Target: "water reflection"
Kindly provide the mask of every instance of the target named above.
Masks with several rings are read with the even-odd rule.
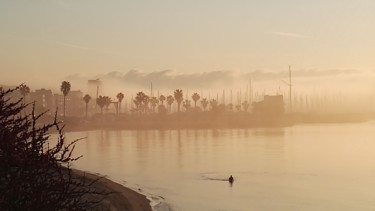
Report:
[[[94,131],[73,134],[78,137],[89,137],[75,149],[77,153],[85,155],[77,164],[80,169],[105,174],[118,181],[126,180],[131,184],[139,184],[147,190],[161,195],[181,210],[312,210],[372,210],[374,204],[373,193],[375,170],[372,163],[375,159],[373,127],[353,126],[321,126],[303,126],[288,128],[207,130]],[[227,177],[232,174],[235,178],[234,183],[230,184]]]

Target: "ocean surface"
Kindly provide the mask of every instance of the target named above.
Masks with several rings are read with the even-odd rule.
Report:
[[[79,142],[75,150],[75,155],[84,155],[81,159],[75,162],[74,168],[109,176],[108,178],[137,190],[153,199],[154,204],[161,202],[166,203],[175,211],[203,211],[298,210],[375,210],[375,122],[331,124],[320,124],[300,125],[282,128],[248,129],[192,130],[135,130],[74,132],[66,134],[68,140],[87,137]],[[228,184],[227,178],[232,174],[235,180],[233,185]],[[158,210],[168,210],[168,207],[159,206]]]

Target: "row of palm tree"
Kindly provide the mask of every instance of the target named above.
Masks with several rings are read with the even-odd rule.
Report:
[[[164,102],[166,101],[168,107],[168,111],[171,112],[172,105],[175,101],[177,104],[177,112],[181,112],[181,103],[187,112],[187,110],[191,109],[191,105],[190,100],[183,98],[183,91],[179,89],[174,91],[174,95],[169,95],[166,97],[165,95],[161,95],[157,98],[158,97],[151,97],[147,95],[143,92],[138,92],[132,103],[134,103],[135,107],[136,108],[132,110],[141,113],[147,113],[151,111],[155,113],[157,107],[159,112],[165,110]],[[199,100],[204,111],[207,110],[208,104],[212,110],[218,109],[225,110],[233,110],[234,106],[233,104],[229,104],[226,106],[222,104],[219,104],[217,100],[213,99],[209,101],[205,98],[201,99],[200,95],[198,93],[194,93],[191,97],[194,102],[194,108],[197,108],[197,104]],[[115,97],[119,100],[116,102],[112,101],[110,97],[106,96],[99,96],[96,100],[97,105],[100,107],[102,114],[104,106],[107,110],[111,103],[117,104],[116,110],[121,112],[121,103],[124,98],[124,94],[120,92]],[[241,104],[234,107],[240,112],[242,106],[246,112],[251,105],[246,101]],[[88,104],[92,97],[86,94],[83,98],[86,104],[86,115],[87,117]]]
[[[164,107],[164,101],[167,101],[168,111],[171,112],[172,105],[175,101],[177,104],[177,112],[181,112],[181,105],[187,110],[191,109],[191,102],[188,98],[184,100],[183,95],[183,91],[179,89],[174,91],[173,96],[169,94],[166,98],[164,95],[160,95],[159,98],[153,97],[148,96],[142,92],[138,92],[133,102],[136,107],[135,110],[140,113],[144,113],[148,111],[150,106],[152,111],[154,112],[157,105]],[[217,100],[213,99],[212,98],[209,102],[206,97],[202,99],[198,93],[194,93],[191,97],[194,102],[194,108],[197,109],[197,103],[200,102],[203,109],[204,110],[208,109],[207,108],[209,104],[212,110],[218,109],[227,110],[233,110],[233,103],[226,106],[222,104],[219,104]],[[250,105],[247,101],[243,101],[242,105],[236,105],[236,109],[240,112],[242,106],[245,111],[249,110]]]
[[[166,95],[161,95],[157,98],[158,97],[151,97],[142,92],[138,92],[133,102],[136,107],[135,111],[137,111],[140,113],[145,113],[150,111],[155,112],[157,107],[159,112],[166,110],[163,102],[166,102],[169,113],[172,109],[172,105],[175,101],[177,104],[177,112],[181,112],[181,103],[186,111],[191,109],[191,105],[190,100],[183,98],[183,91],[180,89],[176,89],[172,95],[164,96]],[[195,110],[199,101],[204,111],[207,110],[209,104],[211,108],[213,110],[220,108],[221,109],[233,110],[233,103],[226,106],[218,103],[215,99],[208,101],[207,98],[202,98],[198,93],[194,93],[191,97],[194,102],[194,106]],[[96,99],[96,103],[99,107],[102,114],[104,106],[108,111],[108,107],[112,104],[115,104],[117,113],[121,113],[121,105],[123,100],[125,96],[121,91],[116,96],[118,102],[114,101],[108,96],[100,96]],[[63,95],[63,115],[65,118],[66,97],[69,93],[71,89],[71,85],[69,81],[64,81],[61,83],[60,90]],[[23,84],[20,87],[20,91],[25,103],[26,94],[30,93],[30,89],[27,85]],[[82,98],[86,105],[86,118],[88,115],[88,108],[89,104],[92,99],[90,95],[87,94]],[[247,101],[243,101],[242,105],[236,105],[235,107],[237,111],[240,111],[242,106],[245,111],[249,110],[250,105]]]
[[[121,112],[121,103],[125,96],[125,95],[121,92],[117,94],[116,97],[119,100],[116,102],[112,101],[112,99],[108,96],[100,96],[96,99],[96,103],[99,107],[101,109],[101,113],[103,113],[103,108],[105,107],[108,111],[108,108],[112,103],[117,105],[116,106],[117,113]],[[89,94],[86,94],[83,98],[84,103],[85,101],[86,107],[86,118],[88,115],[88,105],[92,98]]]

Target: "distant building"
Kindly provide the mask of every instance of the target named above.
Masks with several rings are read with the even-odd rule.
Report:
[[[47,90],[43,88],[42,89],[36,90],[35,91],[30,93],[29,96],[28,101],[31,102],[35,102],[35,110],[38,112],[46,112],[47,110],[47,113],[52,114],[54,113],[56,109],[55,106],[54,98],[53,94],[51,90]]]
[[[102,81],[100,79],[97,79],[93,80],[88,80],[88,89],[87,94],[88,94],[93,98],[91,99],[96,99],[100,94],[101,92],[102,94],[103,85]]]
[[[265,115],[273,115],[273,116],[282,114],[284,113],[284,109],[283,96],[281,95],[275,95],[273,96],[269,95],[265,95],[263,101],[253,103],[253,113]]]
[[[103,84],[101,80],[100,79],[96,79],[94,80],[88,80],[88,89],[87,94],[91,96],[91,100],[89,103],[88,107],[88,111],[89,113],[93,113],[97,112],[98,108],[96,102],[96,100],[100,94],[101,96],[103,92]]]
[[[85,104],[83,100],[83,93],[80,91],[70,91],[66,97],[65,106],[65,112],[66,116],[77,116],[77,117],[81,116],[85,114]],[[64,111],[64,96],[60,94],[56,94],[54,95],[55,101],[55,103],[58,109],[58,113],[59,115],[63,115]]]

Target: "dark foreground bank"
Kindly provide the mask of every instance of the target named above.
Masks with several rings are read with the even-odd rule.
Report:
[[[78,170],[74,170],[75,174],[81,175],[85,174],[86,178],[93,181],[101,178],[96,182],[94,183],[92,187],[100,191],[105,191],[110,193],[100,204],[97,208],[97,210],[125,211],[152,211],[151,205],[149,200],[145,196],[108,179],[95,174],[84,172]]]

